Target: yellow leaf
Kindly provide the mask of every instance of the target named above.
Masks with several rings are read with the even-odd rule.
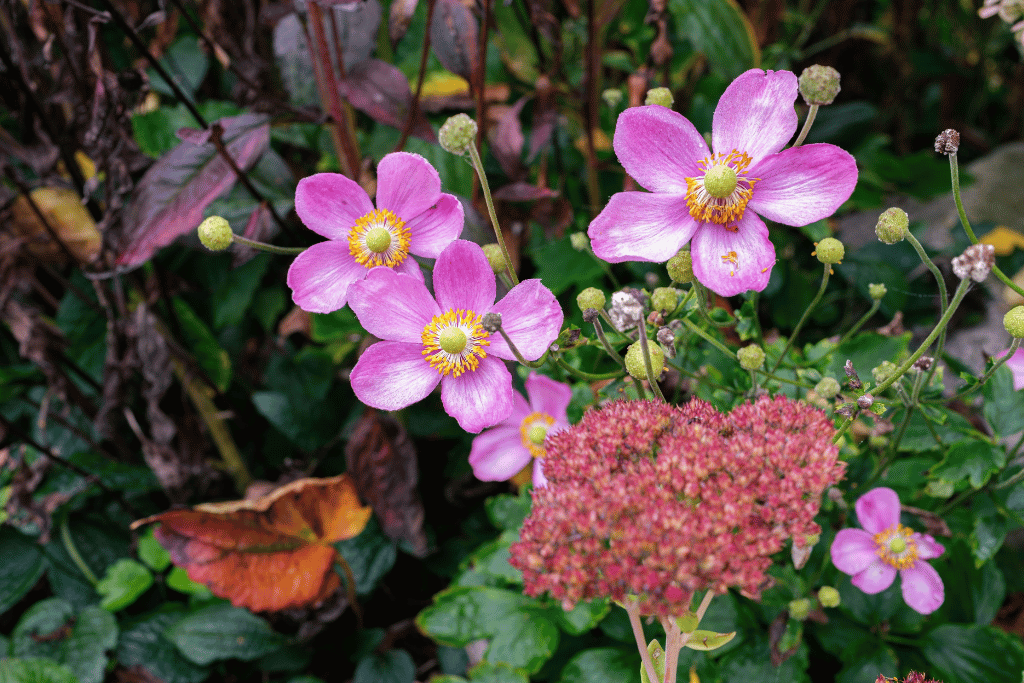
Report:
[[[1006,255],[1011,254],[1017,248],[1024,249],[1024,234],[1014,229],[1004,225],[999,225],[985,235],[981,237],[980,242],[995,246],[996,255]]]

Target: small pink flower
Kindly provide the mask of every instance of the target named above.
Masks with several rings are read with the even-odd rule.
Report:
[[[1024,389],[1024,348],[1020,348],[1006,361],[1005,365],[1012,371],[1014,380],[1014,389],[1018,391]],[[1004,356],[1010,349],[1006,349],[999,354],[999,357]]]
[[[371,268],[382,265],[423,280],[419,266],[410,254],[434,258],[461,233],[463,226],[463,207],[453,195],[440,193],[440,176],[427,160],[417,154],[398,152],[386,155],[378,166],[376,208],[358,183],[340,174],[323,173],[303,178],[296,189],[295,210],[306,226],[329,240],[315,244],[296,257],[288,272],[287,283],[292,290],[294,302],[305,311],[325,313],[337,310],[346,305],[350,285],[364,278]]]
[[[900,524],[900,504],[898,496],[892,489],[881,487],[873,489],[859,498],[855,506],[858,519],[863,529],[843,529],[838,532],[831,547],[831,557],[834,565],[841,571],[852,576],[852,584],[868,594],[876,594],[889,587],[899,571],[904,600],[913,609],[922,614],[930,614],[944,602],[944,587],[938,572],[924,560],[939,557],[945,550],[932,536],[915,532]]]
[[[504,481],[510,479],[533,460],[533,482],[535,487],[547,485],[542,469],[542,460],[545,454],[546,437],[568,427],[567,410],[573,393],[569,386],[532,372],[524,383],[529,401],[516,391],[513,395],[513,409],[508,418],[474,439],[469,458],[475,476],[482,481]]]
[[[381,266],[370,271],[365,279],[351,284],[349,304],[365,330],[383,340],[365,350],[352,370],[350,379],[355,394],[363,403],[384,410],[397,410],[423,399],[441,382],[443,407],[466,431],[474,433],[505,420],[514,409],[511,376],[502,359],[509,360],[516,358],[500,334],[486,332],[480,323],[485,313],[500,313],[504,330],[527,360],[537,360],[558,336],[564,316],[553,294],[536,279],[524,280],[495,304],[496,278],[481,248],[472,242],[456,239],[438,255],[433,272],[435,296],[431,296],[422,281]]]
[[[803,226],[830,215],[852,194],[858,176],[854,157],[832,144],[813,144],[782,150],[797,129],[798,119],[794,107],[799,82],[792,72],[751,70],[741,75],[727,87],[714,113],[712,135],[714,154],[689,120],[664,106],[653,105],[626,109],[618,118],[612,146],[625,171],[650,192],[617,192],[588,230],[596,256],[610,262],[635,261],[665,262],[689,241],[695,278],[720,295],[731,296],[750,289],[760,291],[767,285],[776,256],[765,225],[757,214],[786,225]]]

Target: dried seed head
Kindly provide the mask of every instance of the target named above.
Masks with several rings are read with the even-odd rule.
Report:
[[[943,131],[935,138],[935,151],[938,153],[948,155],[956,154],[960,143],[960,136],[959,132],[951,128]]]
[[[995,262],[995,249],[993,245],[987,244],[974,244],[966,249],[963,254],[952,259],[952,267],[954,274],[962,280],[969,277],[978,283],[985,280]]]

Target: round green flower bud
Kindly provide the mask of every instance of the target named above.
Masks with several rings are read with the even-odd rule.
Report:
[[[894,373],[898,369],[896,365],[890,361],[884,361],[879,365],[872,369],[872,375],[876,384],[881,384],[889,379]]]
[[[840,392],[840,386],[837,380],[831,377],[824,377],[815,386],[814,391],[820,396],[826,399],[832,399]]]
[[[617,107],[621,102],[623,98],[623,94],[621,90],[617,88],[608,88],[602,92],[602,98],[608,107],[613,108]]]
[[[887,287],[882,283],[869,283],[868,288],[869,296],[874,300],[881,300],[887,293]]]
[[[581,310],[594,309],[603,309],[606,302],[606,295],[600,290],[593,287],[588,287],[578,294],[576,301]]]
[[[737,350],[737,356],[741,367],[747,370],[756,370],[762,367],[766,356],[764,350],[758,345],[752,344]]]
[[[233,232],[227,220],[219,216],[211,216],[202,221],[198,229],[199,238],[202,244],[211,251],[220,251],[228,248],[233,243]]]
[[[868,437],[868,442],[871,447],[881,449],[888,445],[889,441],[888,437],[879,434],[875,434]]]
[[[678,290],[670,287],[659,287],[653,290],[651,297],[651,303],[654,310],[666,312],[674,311],[678,303]]]
[[[1003,321],[1004,327],[1009,334],[1016,338],[1020,338],[1024,337],[1024,306],[1018,305],[1005,314]]]
[[[483,251],[487,259],[490,266],[495,273],[501,273],[506,271],[506,263],[504,255],[500,245],[496,243],[490,243],[482,246]]]
[[[692,258],[690,252],[684,250],[669,259],[666,265],[669,277],[674,282],[684,284],[694,281],[692,265]]]
[[[892,245],[901,241],[907,236],[909,222],[909,218],[907,213],[903,210],[897,207],[891,207],[880,214],[879,218],[876,224],[875,233],[878,239],[884,243]]]
[[[807,104],[814,105],[830,105],[840,91],[840,75],[837,70],[829,66],[813,65],[803,70],[798,80],[800,93]]]
[[[953,495],[955,488],[955,482],[940,480],[931,480],[926,484],[925,493],[931,497],[942,498],[948,498]]]
[[[822,586],[818,592],[818,599],[823,608],[832,608],[840,606],[841,599],[838,590],[830,586]]]
[[[633,377],[640,380],[648,379],[641,346],[639,340],[630,345],[625,356],[625,363],[628,373]],[[648,340],[648,346],[654,378],[659,377],[664,368],[664,352],[656,342]]]
[[[589,240],[585,232],[575,232],[570,235],[570,243],[573,249],[580,252],[585,251],[589,245]]]
[[[812,605],[811,601],[806,598],[801,598],[789,602],[788,606],[788,610],[791,618],[802,621],[806,619],[809,616]]]
[[[440,144],[445,150],[458,155],[464,154],[477,135],[478,127],[475,121],[465,113],[460,113],[449,118],[441,127],[438,133],[438,137]]]
[[[837,264],[841,262],[845,254],[845,247],[839,240],[831,237],[828,237],[815,244],[817,250],[813,253],[822,264]]]
[[[659,87],[648,90],[645,101],[645,105],[660,105],[669,108],[673,105],[674,99],[670,90],[664,87]]]

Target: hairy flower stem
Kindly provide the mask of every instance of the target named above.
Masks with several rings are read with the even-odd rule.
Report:
[[[714,338],[703,329],[698,326],[685,317],[679,318],[686,327],[732,359],[736,361],[736,353],[731,350],[718,340]]]
[[[945,405],[950,401],[961,400],[969,395],[981,387],[988,381],[998,368],[1005,364],[1021,346],[1024,339],[1018,338],[1014,338],[1012,341],[1007,353],[995,360],[991,368],[983,374],[979,381],[964,391],[949,397],[944,397],[938,401]],[[933,401],[924,401],[930,403]]]
[[[967,217],[962,201],[960,188],[958,162],[956,152],[949,155],[953,195],[961,223],[972,244],[976,244],[980,241],[975,234]],[[992,272],[999,280],[1022,296],[1024,296],[1024,290],[1013,282],[997,265],[992,265]]]
[[[497,330],[513,353],[519,363],[527,367],[533,368],[537,368],[541,367],[545,364],[547,356],[547,351],[541,358],[536,361],[528,361],[523,357],[521,353],[501,326],[498,326]]]
[[[960,283],[945,313],[928,336],[921,344],[916,351],[897,368],[888,379],[873,389],[872,395],[879,396],[902,376],[928,349],[947,326],[951,317],[962,302],[973,281],[969,278],[964,278]],[[832,442],[836,443],[850,426],[856,416],[851,416],[846,419],[837,431]]]
[[[475,170],[480,180],[482,193],[484,197],[491,223],[495,233],[496,239],[502,251],[506,266],[506,271],[513,286],[518,285],[519,281],[513,269],[511,260],[495,211],[492,196],[480,156],[475,144],[470,144],[467,148]]]
[[[841,346],[862,328],[880,308],[881,300],[876,298],[867,312],[854,324],[852,328],[845,333],[836,346]]]
[[[817,293],[814,298],[805,311],[790,336],[785,347],[777,359],[771,370],[772,374],[776,371],[789,351],[792,347],[796,338],[812,312],[816,307],[822,298],[827,286],[831,272],[831,264],[824,264],[824,270],[821,284]]]
[[[645,322],[641,320],[638,325],[640,346],[644,362],[648,382],[655,397],[662,402],[666,402],[664,396],[657,381],[658,378],[654,375],[647,335]]]
[[[820,105],[816,104],[811,104],[808,113],[798,137],[792,146],[793,148],[800,146],[806,138],[816,117]]]
[[[305,251],[306,247],[296,247],[290,248],[277,246],[253,240],[236,234],[232,234],[232,241],[251,248],[269,253],[281,255],[296,255]]]
[[[646,637],[644,634],[639,612],[639,605],[633,601],[628,601],[629,605],[620,603],[627,613],[641,658],[651,683],[659,681],[654,665],[647,647]]]
[[[621,368],[625,369],[625,363],[621,356],[618,354],[608,341],[601,323],[600,318],[597,318],[593,323],[597,337],[605,351]]]
[[[924,248],[912,233],[908,230],[905,238],[914,247],[925,266],[931,271],[937,282],[940,293],[940,315],[944,314],[948,305],[948,294],[944,279],[941,272],[927,254]],[[945,341],[945,328],[939,336],[934,355],[937,357],[942,355]],[[934,363],[929,371],[927,379],[929,383],[936,370],[938,365]],[[915,401],[917,396],[915,392]]]
[[[607,373],[589,373],[572,367],[561,358],[556,356],[555,361],[557,365],[575,378],[587,381],[598,381],[619,379],[627,375],[624,371],[619,371]]]

